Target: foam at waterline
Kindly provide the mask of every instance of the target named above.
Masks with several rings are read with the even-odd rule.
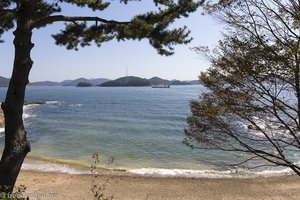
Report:
[[[36,104],[31,104],[33,105],[27,105],[23,107],[23,119],[26,119],[32,116],[32,114],[31,116],[28,112],[27,114],[29,108],[33,106],[36,106]]]
[[[121,171],[144,176],[171,177],[176,177],[199,178],[247,178],[266,177],[270,177],[290,175],[294,174],[292,170],[288,168],[277,170],[265,170],[257,172],[250,171],[246,170],[238,170],[240,171],[232,170],[221,171],[213,170],[201,170],[179,169],[174,169],[152,168],[141,168],[139,169],[135,169],[121,170]],[[29,163],[28,160],[22,165],[22,169],[25,170],[45,172],[59,173],[74,174],[90,174],[90,170],[86,169],[78,168],[75,167],[71,164],[66,164],[54,162],[40,161],[33,160],[29,159]],[[99,168],[100,169],[115,171],[120,171],[119,169]]]
[[[147,175],[166,176],[170,176],[185,177],[214,178],[231,178],[232,176],[232,172],[228,171],[218,172],[219,171],[209,170],[198,170],[178,169],[171,169],[151,168],[142,168],[140,169],[134,169],[128,170],[128,172],[141,175]]]
[[[266,177],[279,176],[290,175],[294,173],[289,168],[287,168],[280,170],[264,170],[259,172],[245,171],[245,170],[237,172],[234,170],[219,171],[215,170],[200,170],[178,169],[171,169],[151,168],[143,168],[139,169],[132,169],[127,171],[130,173],[142,175],[158,176],[177,177],[203,178],[247,178]]]
[[[38,171],[43,172],[53,172],[58,173],[75,174],[89,174],[90,172],[91,171],[77,169],[66,164],[47,163],[45,162],[24,162],[22,166],[22,170]]]
[[[26,119],[33,116],[34,115],[26,114],[28,113],[23,113],[23,119]]]

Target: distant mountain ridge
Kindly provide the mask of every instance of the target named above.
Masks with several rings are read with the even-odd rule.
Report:
[[[58,82],[48,81],[41,81],[37,82],[29,83],[29,86],[60,86],[62,85]]]
[[[29,83],[29,86],[76,86],[80,83],[87,83],[92,85],[93,86],[113,87],[130,86],[141,86],[162,85],[192,85],[199,84],[201,83],[197,80],[188,81],[172,80],[163,79],[159,77],[153,77],[149,79],[132,76],[127,76],[129,77],[123,77],[113,80],[102,78],[92,79],[80,78],[73,80],[65,80],[60,82],[48,81],[41,81]],[[0,87],[8,87],[10,79],[0,76]]]
[[[88,83],[94,85],[99,85],[105,82],[110,81],[110,79],[103,78],[91,79],[81,78],[77,78],[79,79],[71,80],[65,80],[61,82],[47,81],[43,81],[33,82],[29,83],[29,86],[76,86],[78,83],[83,82]],[[0,76],[0,87],[8,87],[10,79]]]
[[[110,79],[103,78],[91,79],[81,78],[77,78],[79,79],[71,80],[65,80],[61,82],[45,81],[35,82],[29,83],[29,86],[76,86],[80,83],[87,83],[93,85],[99,85],[105,82],[110,81]]]
[[[110,81],[110,79],[103,78],[91,79],[81,78],[77,78],[79,79],[72,80],[68,80],[61,82],[61,85],[64,86],[76,86],[80,83],[88,83],[92,85],[100,85],[105,82]]]

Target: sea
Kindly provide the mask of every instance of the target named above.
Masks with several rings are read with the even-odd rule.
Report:
[[[189,85],[187,86],[172,86],[168,88],[134,87],[89,87],[85,88],[60,86],[50,87],[41,87],[33,86],[27,87],[26,101],[33,102],[37,101],[46,103],[44,105],[34,104],[25,106],[23,116],[28,137],[31,143],[31,151],[28,155],[23,165],[23,170],[31,170],[75,174],[90,173],[90,167],[93,162],[92,155],[96,153],[100,159],[99,168],[115,171],[125,171],[129,173],[145,175],[221,178],[269,176],[291,174],[290,169],[263,169],[255,172],[242,169],[230,169],[223,167],[227,163],[239,161],[244,155],[212,150],[193,149],[183,143],[185,137],[184,130],[187,126],[186,118],[191,114],[189,104],[192,99],[197,99],[204,89],[202,85]],[[4,133],[2,128],[0,135],[0,149],[4,148]],[[4,101],[7,88],[0,88],[0,100]]]

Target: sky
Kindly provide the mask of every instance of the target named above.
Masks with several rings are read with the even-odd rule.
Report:
[[[222,24],[212,17],[201,15],[201,9],[186,18],[183,18],[175,22],[171,27],[179,27],[185,25],[192,31],[190,36],[194,38],[192,42],[186,45],[176,45],[174,55],[168,57],[159,55],[146,39],[141,41],[111,41],[104,43],[100,48],[94,45],[78,49],[80,51],[68,50],[64,47],[55,45],[54,39],[50,35],[56,33],[63,27],[63,23],[56,23],[41,29],[34,30],[33,35],[33,43],[35,44],[31,55],[34,64],[29,77],[30,82],[41,81],[61,81],[69,79],[74,79],[82,77],[89,78],[102,78],[115,79],[121,77],[126,76],[126,67],[130,76],[136,76],[146,78],[150,78],[156,76],[167,79],[192,80],[196,80],[201,71],[205,71],[209,66],[209,62],[189,48],[199,46],[207,46],[213,48],[221,38]],[[140,14],[153,8],[152,1],[146,0],[141,2],[132,1],[126,5],[118,3],[120,1],[112,1],[111,6],[103,12],[95,13],[87,8],[79,8],[65,4],[61,14],[68,15],[82,16],[86,15],[93,16],[100,16],[107,19],[122,20],[128,20],[136,14]],[[11,77],[14,56],[13,35],[11,30],[3,35],[5,43],[0,45],[0,76]]]

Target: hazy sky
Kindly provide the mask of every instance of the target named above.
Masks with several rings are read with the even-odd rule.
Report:
[[[149,44],[147,40],[137,41],[126,41],[122,42],[112,41],[105,43],[99,48],[94,45],[88,47],[82,48],[78,51],[72,51],[68,50],[64,47],[60,47],[55,45],[51,35],[55,33],[62,28],[62,24],[58,23],[54,24],[42,29],[33,31],[33,42],[35,46],[32,51],[32,57],[34,64],[30,76],[30,82],[47,80],[56,81],[61,81],[67,79],[73,79],[81,77],[90,78],[105,78],[114,79],[126,75],[126,68],[128,68],[128,75],[149,78],[156,76],[168,79],[190,80],[197,79],[198,75],[208,67],[209,63],[188,48],[195,46],[204,45],[213,47],[221,37],[221,24],[210,17],[201,15],[200,9],[198,12],[191,14],[189,18],[183,18],[172,25],[177,26],[187,25],[191,31],[191,35],[194,39],[189,45],[179,45],[175,47],[175,55],[167,57],[158,55],[155,49]],[[94,13],[87,9],[80,9],[67,5],[63,5],[63,14],[70,15],[85,15],[100,16],[109,19],[124,20],[129,19],[135,14],[143,13],[153,6],[151,1],[147,0],[142,2],[131,2],[125,6],[117,1],[113,1],[111,6],[104,12]],[[11,77],[14,53],[12,31],[4,34],[5,43],[0,45],[0,76]]]

